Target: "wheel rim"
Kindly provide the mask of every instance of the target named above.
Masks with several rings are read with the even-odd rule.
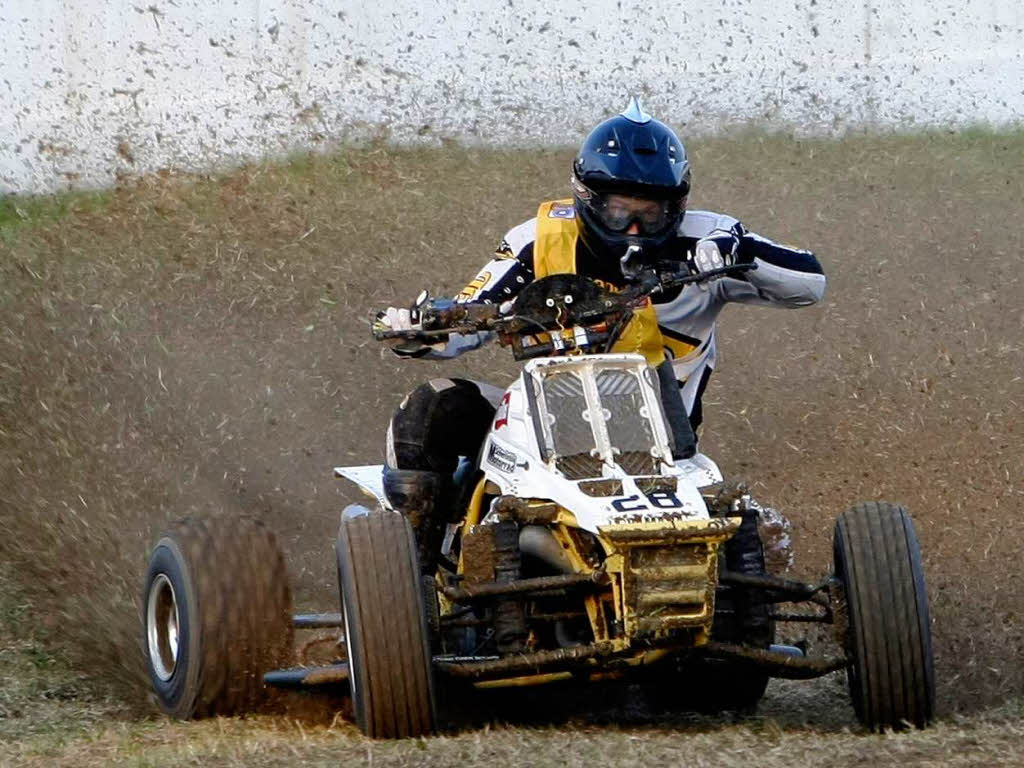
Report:
[[[342,612],[345,636],[346,650],[346,656],[348,664],[349,682],[353,707],[358,717],[360,704],[360,700],[356,675],[356,665],[353,660],[349,614],[347,602],[342,595]]]
[[[176,671],[179,651],[179,616],[176,595],[172,584],[165,574],[159,572],[152,581],[147,600],[147,642],[150,665],[157,677],[164,682],[169,681]]]

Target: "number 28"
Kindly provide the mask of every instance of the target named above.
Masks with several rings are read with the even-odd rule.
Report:
[[[646,494],[646,498],[650,503],[650,508],[638,495],[633,495],[615,500],[610,504],[617,512],[637,512],[651,508],[664,509],[675,509],[681,507],[682,503],[673,491],[663,490],[657,490]]]

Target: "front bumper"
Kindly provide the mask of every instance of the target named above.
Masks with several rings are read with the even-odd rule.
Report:
[[[734,534],[742,519],[731,517],[697,520],[666,520],[630,522],[604,526],[599,529],[601,537],[613,550],[605,562],[605,569],[611,579],[615,604],[622,623],[623,635],[615,644],[619,650],[634,644],[649,645],[677,641],[696,646],[707,642],[713,622],[719,546]]]

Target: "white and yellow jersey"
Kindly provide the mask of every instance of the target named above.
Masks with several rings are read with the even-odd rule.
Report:
[[[682,388],[684,403],[693,420],[700,422],[700,397],[716,361],[715,327],[718,314],[728,302],[792,308],[814,304],[822,299],[827,281],[820,263],[812,252],[781,245],[748,231],[733,217],[708,211],[688,210],[679,224],[678,236],[666,258],[684,261],[700,239],[713,238],[722,252],[732,253],[737,263],[756,262],[758,269],[737,277],[720,278],[709,283],[691,285],[655,298],[654,308],[665,356],[671,359]],[[548,222],[535,217],[509,230],[492,259],[456,297],[456,301],[504,302],[514,298],[525,285],[550,272],[550,246],[544,246],[543,267],[538,259],[538,231],[544,244],[552,231]],[[612,284],[623,284],[618,264],[600,264],[579,238],[571,238],[572,265],[556,271],[572,271]],[[444,350],[430,352],[428,358],[451,358],[482,345],[489,339],[485,333],[452,337]],[[572,201],[552,201],[541,206],[539,216],[563,220],[566,225],[576,219]]]

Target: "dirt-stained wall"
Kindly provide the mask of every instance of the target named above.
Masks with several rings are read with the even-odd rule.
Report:
[[[628,92],[641,93],[649,110],[692,135],[751,123],[817,135],[859,129],[1017,122],[1024,116],[1024,8],[1019,0],[716,0],[670,3],[653,0],[589,0],[585,3],[515,0],[220,0],[2,0],[0,9],[0,194],[109,184],[120,176],[170,167],[194,169],[309,146],[380,135],[402,142],[454,140],[492,144],[572,144],[599,118],[622,108]]]

